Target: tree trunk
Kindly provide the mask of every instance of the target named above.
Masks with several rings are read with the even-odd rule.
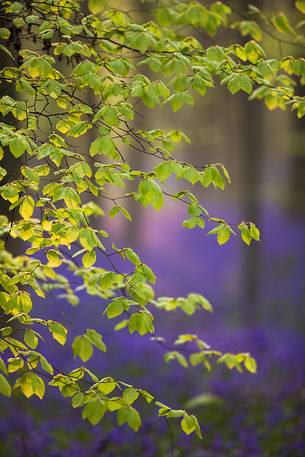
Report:
[[[242,217],[247,221],[252,221],[260,227],[261,215],[261,202],[260,195],[263,160],[264,159],[263,144],[263,106],[261,101],[257,101],[249,102],[245,96],[241,101],[241,115],[242,125],[239,127],[242,133],[241,140],[241,163],[242,185]],[[261,245],[253,242],[252,245],[243,249],[242,270],[242,280],[240,302],[242,319],[246,325],[252,325],[258,321],[260,313],[259,293],[261,254]],[[260,0],[251,2],[257,7],[262,8],[264,3]]]

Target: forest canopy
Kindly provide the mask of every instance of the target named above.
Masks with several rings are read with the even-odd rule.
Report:
[[[305,60],[301,56],[305,46],[304,29],[305,1],[297,1],[291,18],[278,10],[267,15],[253,4],[245,11],[235,10],[229,2],[161,1],[128,4],[103,0],[27,0],[22,2],[1,0],[0,5],[1,98],[0,151],[1,204],[0,227],[0,296],[1,318],[0,341],[0,394],[9,397],[18,392],[28,398],[34,395],[44,401],[46,387],[55,388],[93,425],[99,423],[106,413],[116,416],[119,426],[127,423],[134,432],[141,428],[141,410],[145,402],[162,417],[179,419],[183,432],[201,437],[200,425],[194,415],[183,409],[174,409],[141,386],[134,386],[107,373],[92,373],[89,362],[95,351],[107,358],[107,349],[112,343],[103,339],[103,319],[114,319],[113,339],[120,330],[152,336],[152,344],[163,344],[154,323],[154,314],[162,311],[166,320],[176,311],[192,315],[196,312],[212,312],[212,306],[206,297],[192,291],[185,297],[157,296],[154,289],[158,272],[153,272],[133,249],[113,237],[108,219],[124,217],[132,224],[132,216],[124,205],[127,199],[135,200],[140,206],[161,210],[165,199],[174,199],[184,204],[186,216],[181,223],[187,229],[200,228],[223,245],[236,235],[247,245],[260,240],[260,232],[254,221],[231,223],[204,206],[199,197],[198,188],[224,190],[231,181],[229,172],[223,163],[196,163],[181,161],[175,155],[175,147],[179,142],[190,143],[191,139],[181,130],[147,129],[138,128],[142,105],[152,110],[169,109],[175,112],[223,86],[233,95],[238,94],[248,98],[250,104],[260,101],[270,110],[291,110],[299,119],[305,115],[305,100],[301,90],[305,80]],[[173,347],[165,347],[165,362],[175,361],[184,367],[201,365],[208,371],[216,364],[224,364],[227,368],[256,373],[256,360],[248,353],[222,352],[210,346],[196,334],[177,334]],[[74,306],[84,306],[84,332],[76,335],[65,323],[40,316],[40,300],[49,300],[51,295]],[[69,373],[44,355],[51,338],[61,345],[69,345],[78,365]],[[96,329],[86,327],[86,303],[78,295],[83,291],[100,299],[101,311],[96,317]],[[139,155],[149,156],[149,170],[135,167]],[[279,52],[275,55],[269,41],[278,43]],[[107,262],[107,268],[101,266],[100,258]]]

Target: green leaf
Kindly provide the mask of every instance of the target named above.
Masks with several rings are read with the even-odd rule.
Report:
[[[213,166],[211,168],[210,166],[212,173],[212,178],[214,187],[219,188],[222,190],[225,188],[225,182],[223,177],[220,173],[217,167]]]
[[[251,243],[251,236],[249,228],[246,223],[242,223],[238,225],[238,229],[240,230],[242,239],[247,245],[250,245]],[[255,235],[257,235],[256,232]]]
[[[152,109],[153,108],[160,103],[159,96],[159,90],[158,85],[154,82],[151,83],[145,86],[143,95],[141,97],[144,104],[148,107]]]
[[[106,347],[103,341],[102,340],[102,335],[99,334],[96,330],[92,329],[87,329],[86,334],[86,335],[89,340],[95,347],[103,352],[106,352]]]
[[[132,221],[131,215],[130,214],[127,209],[119,205],[113,206],[109,213],[110,218],[115,217],[115,215],[121,212],[127,220]]]
[[[7,172],[4,168],[0,167],[0,182],[7,174]]]
[[[250,62],[255,63],[260,59],[262,58],[266,58],[265,52],[264,51],[260,45],[254,41],[249,41],[251,42],[246,43],[245,48],[246,53],[248,58]]]
[[[68,209],[69,208],[78,208],[81,203],[80,197],[77,191],[71,187],[67,188],[64,188],[64,192],[63,197],[65,203]]]
[[[206,51],[208,59],[214,62],[218,62],[219,63],[223,61],[226,57],[226,55],[223,49],[219,46],[213,46],[209,48]]]
[[[196,417],[194,415],[190,415],[186,413],[185,413],[183,418],[181,422],[181,427],[185,434],[189,435],[195,431],[196,435],[202,440],[202,436],[199,424]]]
[[[32,197],[28,195],[26,195],[23,199],[19,208],[19,212],[21,216],[25,219],[28,219],[32,217],[34,211],[35,205],[35,203]]]
[[[301,12],[304,14],[305,14],[305,0],[297,0],[295,3],[296,8]]]
[[[201,352],[195,352],[191,354],[189,360],[190,358],[190,361],[191,365],[196,366],[203,362],[204,356],[205,355]]]
[[[104,404],[99,401],[99,399],[94,399],[87,402],[82,411],[82,417],[83,419],[87,419],[93,426],[99,423],[102,419],[106,411],[106,408]]]
[[[176,93],[171,95],[167,100],[167,101],[171,106],[173,111],[175,112],[182,108],[185,104],[187,104],[193,106],[194,102],[194,98],[193,97],[190,93],[186,92],[178,92]]]
[[[285,14],[281,12],[274,16],[273,16],[271,20],[276,29],[281,33],[294,34],[294,31],[290,24],[288,19],[286,15]]]
[[[185,368],[189,367],[188,366],[188,364],[187,360],[183,354],[177,351],[172,351],[167,353],[166,353],[164,357],[165,361],[168,362],[175,359],[179,362],[179,364]]]
[[[203,309],[209,312],[213,312],[213,308],[210,302],[205,297],[200,294],[196,293],[191,293],[188,295],[188,299],[191,300],[192,300],[202,306]]]
[[[183,176],[183,178],[193,185],[197,183],[200,179],[201,178],[200,174],[194,167],[190,166],[186,166],[184,169]]]
[[[124,251],[124,253],[127,259],[136,266],[140,266],[141,262],[142,263],[139,257],[136,253],[136,252],[131,249],[131,248],[125,248]]]
[[[101,379],[98,384],[98,388],[100,392],[104,393],[106,395],[112,392],[116,387],[116,382],[111,377],[107,377],[102,379]]]
[[[173,85],[175,90],[181,92],[182,92],[189,88],[191,82],[191,78],[186,76],[187,75],[178,75],[174,80]]]
[[[123,313],[124,309],[123,303],[123,299],[119,298],[115,299],[107,306],[106,311],[107,317],[110,319],[117,317]]]
[[[82,392],[77,392],[77,393],[73,395],[71,402],[72,407],[75,408],[80,407],[83,403],[85,398],[85,394]]]
[[[89,0],[88,3],[88,7],[91,13],[96,15],[97,14],[101,12],[107,5],[107,0]]]
[[[127,387],[124,391],[122,396],[123,400],[129,404],[131,404],[135,401],[136,401],[139,396],[139,393],[135,388],[131,387]]]
[[[245,367],[250,373],[255,374],[257,371],[257,366],[256,362],[254,358],[250,356],[249,356],[245,358],[244,365]]]
[[[66,343],[67,335],[67,329],[61,324],[57,322],[53,321],[48,321],[48,326],[49,330],[52,335],[53,338],[62,345],[63,345]]]
[[[250,78],[247,75],[243,74],[239,74],[234,76],[229,80],[228,87],[229,91],[233,94],[235,94],[241,90],[249,94],[251,94],[252,90],[252,82]]]
[[[115,109],[109,106],[105,106],[100,110],[99,111],[94,118],[94,120],[98,119],[102,116],[104,120],[108,126],[118,126],[120,122],[118,118],[117,113]]]
[[[95,250],[93,249],[100,245],[100,243],[98,238],[94,230],[89,227],[83,227],[80,231],[79,235],[79,239],[82,246],[89,251]]]
[[[214,168],[216,167],[205,167],[205,168],[201,174],[201,184],[206,188],[211,184],[212,184],[214,176]]]
[[[181,422],[181,427],[182,429],[186,435],[189,435],[195,431],[196,427],[194,416],[189,414],[185,413],[183,418]]]
[[[30,329],[26,329],[24,335],[24,341],[30,348],[34,349],[37,347],[38,343],[38,338],[36,332]]]
[[[10,30],[6,28],[0,28],[0,39],[2,39],[7,40],[10,36]]]
[[[0,370],[5,374],[7,374],[7,369],[5,363],[1,357],[0,358]]]
[[[44,397],[45,389],[45,385],[43,380],[37,375],[33,372],[31,371],[24,374],[24,375],[17,379],[16,384],[15,382],[15,387],[20,387],[20,388],[22,392],[26,397],[27,398],[32,397],[30,396],[35,395],[41,399]]]
[[[245,20],[234,24],[234,28],[237,27],[240,31],[243,36],[250,35],[253,39],[257,41],[261,41],[263,38],[263,32],[261,28],[257,23],[258,22]]]
[[[48,249],[47,255],[48,263],[50,267],[55,268],[61,265],[62,264],[62,260],[58,252],[52,249],[50,249],[49,251]]]
[[[116,150],[115,144],[111,137],[109,135],[105,135],[98,138],[94,141],[91,143],[90,150],[90,154],[91,156],[95,156],[97,154],[102,154],[110,158],[117,160],[121,157],[120,156]]]
[[[115,74],[119,74],[117,75],[125,77],[128,75],[129,71],[129,65],[125,59],[115,59],[108,63],[108,68]]]
[[[131,406],[127,406],[125,407],[119,408],[117,417],[118,423],[121,427],[124,423],[127,423],[132,430],[136,432],[138,431],[141,426],[141,419],[139,413]]]
[[[204,96],[206,92],[206,83],[204,79],[200,76],[195,74],[192,84],[193,89],[198,92],[201,96]]]
[[[40,358],[40,362],[41,368],[45,371],[50,374],[53,374],[54,371],[52,365],[48,362],[46,358],[40,354],[39,356]]]
[[[129,320],[129,329],[130,333],[132,333],[136,331],[142,336],[149,332],[154,333],[153,319],[151,315],[147,312],[141,312],[132,314]]]
[[[10,397],[11,395],[12,390],[10,385],[6,379],[1,373],[0,376],[0,394],[7,397]]]
[[[187,219],[182,222],[182,226],[189,229],[193,229],[194,227],[199,226],[200,228],[204,228],[205,226],[205,220],[200,217],[192,217]]]
[[[170,177],[172,173],[174,173],[175,164],[173,162],[169,161],[164,161],[166,162],[162,162],[156,166],[155,165],[154,171],[161,182],[165,181]]]
[[[142,306],[144,306],[148,303],[152,301],[154,298],[154,291],[152,287],[148,284],[144,282],[138,282],[137,280],[136,284],[131,285],[128,290],[130,297],[136,301],[136,302]]]
[[[11,58],[14,63],[16,63],[16,61],[13,55],[9,49],[5,46],[1,44],[0,45],[0,50],[1,50]],[[17,83],[16,86],[17,88]]]
[[[84,335],[78,335],[73,341],[72,346],[74,357],[75,357],[79,356],[82,361],[85,362],[89,360],[92,357],[93,353],[93,348],[91,343],[88,338]]]
[[[126,319],[121,321],[114,327],[115,331],[121,330],[125,328],[129,325],[129,321],[130,320]]]
[[[96,260],[96,254],[94,250],[93,250],[86,252],[82,258],[82,262],[84,267],[86,268],[90,268],[91,266],[95,264]]]
[[[223,245],[224,244],[229,240],[231,235],[231,231],[229,227],[227,225],[223,225],[220,229],[217,234],[217,241],[219,245]]]
[[[12,373],[17,371],[23,368],[24,367],[24,363],[23,359],[19,358],[20,357],[16,357],[14,358],[10,358],[8,361],[8,373]]]
[[[141,180],[138,189],[137,200],[145,207],[152,205],[157,211],[161,209],[164,200],[162,191],[159,185],[152,179]]]
[[[227,224],[223,223],[221,223],[213,229],[208,232],[208,235],[212,234],[216,234],[217,236],[217,241],[219,245],[222,245],[226,243],[230,238],[232,232],[230,228]]]
[[[260,241],[260,232],[258,228],[252,223],[250,223],[250,235],[254,240],[259,241]]]

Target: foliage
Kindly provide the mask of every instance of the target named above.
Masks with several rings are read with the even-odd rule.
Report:
[[[173,409],[157,400],[152,393],[109,376],[98,377],[86,365],[95,350],[105,352],[109,344],[96,329],[86,329],[71,341],[70,332],[61,322],[34,316],[31,309],[39,313],[34,297],[48,298],[55,290],[72,305],[78,305],[80,289],[99,297],[107,319],[125,317],[115,325],[115,331],[127,327],[130,333],[151,334],[155,340],[154,309],[173,311],[179,309],[190,315],[198,309],[212,311],[209,302],[199,294],[191,293],[186,298],[154,297],[155,274],[131,248],[119,245],[105,229],[107,219],[121,215],[131,222],[132,216],[124,206],[125,199],[134,199],[144,207],[150,206],[159,211],[167,198],[179,200],[186,206],[188,215],[182,223],[186,228],[208,227],[208,234],[215,234],[220,246],[238,233],[247,245],[261,237],[254,223],[244,221],[235,225],[211,214],[189,190],[190,185],[223,190],[231,180],[225,166],[219,163],[194,165],[177,160],[173,153],[175,145],[182,141],[189,143],[189,138],[182,131],[137,130],[133,123],[139,101],[152,110],[168,106],[175,112],[185,105],[194,105],[196,93],[203,97],[207,90],[222,84],[233,94],[244,91],[252,99],[263,99],[269,109],[290,107],[301,118],[305,113],[305,101],[297,92],[298,85],[305,82],[305,60],[294,56],[271,57],[260,44],[264,34],[279,34],[279,40],[304,47],[301,22],[293,27],[283,12],[267,18],[257,9],[251,8],[251,20],[236,21],[230,7],[220,1],[207,7],[197,2],[168,2],[149,3],[150,22],[136,21],[137,14],[113,7],[104,0],[90,0],[82,3],[75,0],[45,0],[19,2],[1,1],[1,49],[10,61],[1,71],[1,82],[10,85],[15,95],[4,95],[0,101],[0,111],[4,121],[0,124],[1,157],[11,155],[15,161],[14,174],[1,167],[1,197],[9,203],[9,217],[1,214],[0,227],[2,236],[0,258],[0,304],[6,319],[0,335],[0,350],[4,355],[0,362],[0,393],[7,396],[18,390],[26,397],[36,396],[41,399],[45,396],[45,383],[58,389],[64,397],[71,398],[72,408],[82,408],[82,417],[95,426],[107,412],[116,414],[119,425],[127,424],[136,432],[142,424],[138,408],[139,401],[156,407],[160,417],[179,418],[184,433],[202,435],[196,417],[181,409]],[[174,346],[165,356],[166,361],[174,359],[187,368],[189,362],[176,346],[190,342],[198,345],[188,358],[192,366],[201,363],[210,371],[213,358],[231,368],[256,372],[256,363],[248,353],[230,354],[212,349],[195,335],[179,335]],[[50,337],[62,345],[71,343],[73,354],[84,363],[70,372],[58,369],[42,353]],[[234,36],[234,42],[227,45],[216,44],[206,48],[191,34],[200,31],[214,37],[221,28],[237,30],[250,41]],[[148,171],[135,169],[127,162],[131,154],[144,154],[150,156],[152,165]],[[22,254],[14,256],[5,248],[10,237],[21,242]],[[109,270],[98,266],[98,257],[104,257],[109,263]],[[171,191],[173,175],[181,186],[178,191]],[[304,13],[303,2],[297,1],[296,8]],[[104,210],[106,200],[111,206]]]

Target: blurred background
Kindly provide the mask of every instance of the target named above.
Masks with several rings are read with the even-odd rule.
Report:
[[[157,291],[159,295],[176,296],[199,291],[214,305],[214,314],[198,313],[193,318],[178,313],[157,316],[157,334],[171,341],[180,333],[193,332],[215,347],[229,351],[252,352],[258,363],[258,375],[229,373],[217,367],[211,375],[198,367],[187,370],[173,362],[167,366],[162,360],[165,350],[149,337],[131,336],[124,330],[113,335],[112,326],[101,314],[105,306],[93,297],[81,296],[80,306],[73,308],[56,298],[37,304],[41,315],[52,315],[72,326],[76,332],[83,329],[84,315],[88,327],[96,328],[111,342],[109,354],[95,356],[93,363],[101,375],[119,377],[153,392],[160,400],[173,406],[186,406],[200,417],[204,435],[202,442],[182,436],[174,422],[160,420],[148,409],[145,415],[142,433],[135,434],[124,427],[113,429],[111,419],[93,428],[80,419],[79,411],[71,411],[69,401],[64,402],[51,392],[42,409],[39,400],[15,398],[13,403],[0,399],[0,456],[97,457],[137,456],[150,457],[303,457],[305,453],[305,338],[304,334],[305,264],[305,123],[289,112],[270,111],[259,101],[248,102],[246,95],[231,96],[225,89],[218,87],[197,100],[195,108],[185,108],[173,115],[168,108],[154,112],[142,107],[137,127],[145,129],[162,128],[183,130],[192,140],[191,144],[177,148],[177,157],[195,164],[223,162],[230,172],[232,183],[225,191],[197,191],[203,204],[213,215],[226,218],[231,222],[254,221],[261,229],[261,242],[248,247],[235,238],[222,248],[201,229],[189,230],[180,226],[186,215],[184,205],[168,200],[159,213],[143,209],[131,200],[126,206],[135,220],[131,223],[118,216],[109,227],[115,239],[135,249],[157,274]],[[280,49],[275,41],[267,37],[264,45],[273,56],[297,54],[300,50],[287,46]],[[58,366],[66,368],[70,351],[58,347],[48,349],[56,358]],[[147,156],[131,153],[129,163],[137,169],[147,168]],[[266,9],[288,9],[293,2],[253,2]],[[249,2],[235,1],[234,6],[241,12]],[[225,34],[217,39],[218,43],[228,43],[232,37]],[[205,46],[213,45],[213,40],[198,36]]]

